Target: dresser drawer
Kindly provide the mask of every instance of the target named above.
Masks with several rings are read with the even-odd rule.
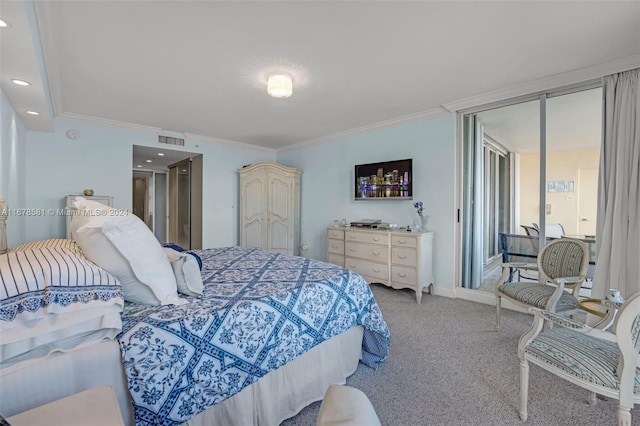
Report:
[[[391,269],[392,272],[391,277],[391,281],[399,282],[407,284],[413,285],[417,284],[417,274],[416,269],[412,268],[404,267],[393,265]]]
[[[328,240],[328,245],[327,249],[329,253],[334,253],[343,255],[345,252],[345,244],[343,240],[329,239]]]
[[[392,251],[391,258],[392,264],[404,265],[405,266],[416,267],[417,263],[417,257],[416,250],[408,248],[392,247]]]
[[[341,267],[344,267],[344,257],[345,256],[332,253],[329,253],[327,258],[327,262]]]
[[[389,258],[388,255],[388,246],[382,246],[369,244],[365,244],[346,241],[345,244],[345,255],[351,257],[355,257],[367,260],[373,260],[387,263]]]
[[[408,236],[392,235],[391,239],[393,247],[394,246],[395,246],[415,248],[417,247],[417,238],[413,236]]]
[[[363,260],[359,259],[349,258],[345,258],[345,267],[354,271],[362,275],[374,278],[379,279],[386,283],[389,277],[389,268],[387,264],[382,264]]]
[[[344,240],[344,231],[340,229],[329,229],[327,233],[328,238],[335,239]]]
[[[345,241],[353,241],[366,243],[377,244],[388,244],[388,233],[370,233],[351,231],[346,231],[345,236]]]

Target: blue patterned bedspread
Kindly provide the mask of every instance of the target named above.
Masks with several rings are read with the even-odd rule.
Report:
[[[369,286],[359,275],[340,267],[306,258],[282,255],[252,248],[229,247],[196,251],[203,261],[202,275],[205,285],[203,298],[186,297],[190,303],[182,306],[143,306],[126,303],[123,316],[123,331],[119,336],[128,383],[134,403],[137,425],[172,425],[181,423],[212,405],[220,402],[322,342],[357,325],[365,327],[361,361],[375,369],[387,357],[390,338],[389,331]]]

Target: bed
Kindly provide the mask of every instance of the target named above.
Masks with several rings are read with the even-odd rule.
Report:
[[[189,253],[201,261],[202,296],[181,294],[172,303],[149,305],[127,301],[121,305],[121,327],[115,337],[112,332],[73,347],[54,348],[45,354],[3,362],[0,372],[0,414],[8,416],[91,387],[109,383],[116,392],[125,424],[202,425],[212,424],[275,425],[294,415],[311,402],[320,400],[329,385],[343,382],[356,370],[359,361],[375,369],[387,357],[390,338],[387,326],[368,285],[360,276],[348,270],[320,261],[268,252],[256,248],[222,247]],[[111,293],[112,305],[118,306],[118,294]],[[66,256],[71,249],[57,247]],[[75,256],[86,257],[85,250],[80,250]],[[10,252],[6,257],[27,256]],[[31,250],[53,250],[48,247]]]

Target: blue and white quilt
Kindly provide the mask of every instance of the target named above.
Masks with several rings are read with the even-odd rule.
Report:
[[[218,403],[324,341],[342,333],[356,325],[365,326],[361,361],[375,369],[387,357],[390,340],[389,331],[369,286],[361,276],[341,267],[305,258],[271,253],[256,248],[229,247],[196,251],[203,263],[204,297],[188,297],[189,303],[182,306],[143,306],[126,303],[123,315],[123,331],[119,336],[129,387],[133,398],[137,425],[171,425],[180,424],[210,406]]]

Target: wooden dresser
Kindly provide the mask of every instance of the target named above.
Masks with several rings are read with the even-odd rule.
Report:
[[[401,231],[375,230],[365,228],[343,227],[329,227],[327,231],[327,262],[348,268],[361,275],[369,283],[380,283],[396,289],[405,288],[413,289],[416,293],[416,301],[420,303],[423,290],[434,285],[432,264],[433,232],[426,232],[422,233]]]

